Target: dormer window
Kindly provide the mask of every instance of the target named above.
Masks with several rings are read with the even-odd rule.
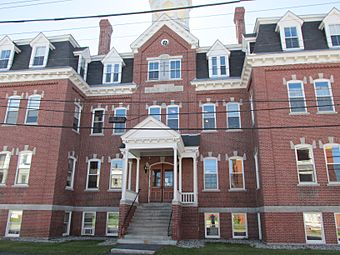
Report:
[[[9,58],[10,60],[11,51],[9,50],[3,50],[1,51],[0,62],[0,69],[6,69],[8,68]]]
[[[297,28],[295,27],[285,27],[284,30],[285,36],[286,48],[289,49],[299,48],[299,38],[297,32]]]
[[[333,8],[325,17],[322,21],[319,27],[320,30],[324,29],[327,41],[328,47],[331,48],[339,48],[340,46],[340,12],[337,8]]]
[[[216,77],[227,76],[227,63],[226,65],[227,60],[227,56],[221,56],[217,57],[212,57],[211,60],[211,77]]]
[[[228,77],[229,75],[229,61],[230,51],[218,40],[217,40],[207,53],[207,56],[209,64],[209,78]]]
[[[30,42],[30,46],[32,47],[32,52],[29,67],[32,68],[38,68],[45,67],[47,64],[48,60],[49,50],[54,50],[55,48],[50,42],[44,35],[44,34],[41,33]]]
[[[104,74],[104,79],[103,83],[120,83],[121,81],[121,65],[119,64],[106,64],[104,68],[105,76]]]
[[[340,24],[332,24],[334,25],[329,25],[329,29],[332,45],[334,47],[339,47],[340,45]]]
[[[10,69],[12,65],[15,53],[19,53],[20,51],[11,40],[8,36],[7,36],[0,40],[0,69],[1,71],[5,71]]]
[[[44,66],[46,51],[46,47],[42,46],[35,48],[35,52],[32,66],[37,67]]]

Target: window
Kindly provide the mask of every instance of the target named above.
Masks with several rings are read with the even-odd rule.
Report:
[[[213,56],[215,57],[210,57],[210,67],[209,74],[210,72],[210,77],[218,77],[229,76],[228,60],[228,56]]]
[[[33,95],[29,97],[27,105],[26,118],[25,123],[28,124],[37,124],[38,120],[38,115],[40,106],[41,96],[39,95]]]
[[[288,93],[290,108],[291,113],[305,113],[307,112],[305,98],[304,88],[303,83],[299,81],[294,81],[296,82],[289,82],[287,86],[288,86]]]
[[[22,220],[22,216],[23,212],[21,211],[12,211],[10,210],[8,214],[8,219],[6,231],[6,236],[11,237],[19,237],[20,235],[21,226]]]
[[[88,171],[87,182],[87,186],[86,188],[90,190],[92,189],[96,190],[99,189],[99,183],[100,171],[100,167],[101,163],[100,160],[93,159],[88,162]]]
[[[119,217],[119,213],[117,212],[108,212],[107,215],[106,233],[107,236],[118,236]]]
[[[112,161],[111,159],[111,164],[110,183],[110,189],[121,189],[122,187],[122,182],[123,164],[123,160],[121,159],[114,159]]]
[[[205,237],[208,238],[220,238],[220,230],[219,221],[220,223],[219,217],[219,213],[204,213],[205,227]]]
[[[46,65],[45,62],[45,58],[46,52],[48,48],[45,46],[39,46],[35,48],[33,61],[32,66],[35,67],[41,67]]]
[[[251,95],[249,100],[250,104],[251,114],[251,118],[252,126],[256,125],[255,124],[255,117],[254,106],[253,95]]]
[[[322,222],[322,214],[320,213],[303,213],[305,230],[306,242],[308,243],[324,243],[323,223]]]
[[[335,215],[336,229],[337,240],[340,245],[340,213],[336,213]]]
[[[286,47],[287,49],[291,49],[300,48],[299,43],[299,39],[296,27],[285,27],[284,29],[285,37]]]
[[[151,116],[160,121],[161,121],[161,107],[159,106],[151,106],[148,108],[148,112],[149,116]]]
[[[179,107],[177,106],[168,106],[167,109],[167,126],[171,128],[171,129],[178,130],[179,128]]]
[[[92,134],[103,134],[104,120],[104,114],[105,110],[103,109],[94,109],[93,112],[92,129]]]
[[[243,162],[243,158],[238,157],[236,158],[230,158],[229,160],[229,164],[230,184],[230,189],[243,189],[245,188],[244,181],[244,173]]]
[[[170,79],[180,79],[181,77],[181,61],[179,60],[171,60],[170,63]]]
[[[332,24],[334,25],[329,25],[329,29],[332,45],[334,47],[340,46],[340,24]]]
[[[254,154],[254,162],[255,166],[256,180],[256,188],[259,189],[260,189],[260,184],[259,169],[258,157],[258,153],[255,149],[256,152]]]
[[[8,171],[10,160],[10,156],[11,156],[10,152],[0,152],[0,185],[3,184],[5,184],[7,179]]]
[[[164,173],[164,186],[167,187],[173,187],[173,171],[171,170],[165,170]]]
[[[114,134],[122,134],[126,132],[126,122],[122,123],[114,123]],[[126,118],[127,113],[126,115],[127,109],[125,108],[117,108],[116,107],[114,116],[117,117],[124,117]]]
[[[82,235],[93,235],[95,234],[95,230],[96,214],[95,212],[83,212],[82,232]]]
[[[206,130],[212,130],[216,128],[216,114],[215,105],[213,104],[205,104],[202,106],[203,114],[202,112],[203,124],[203,129]]]
[[[69,236],[70,234],[70,228],[71,222],[72,212],[70,212],[66,211],[64,215],[63,233],[62,235],[65,236]]]
[[[312,148],[309,144],[308,146],[297,146],[295,150],[296,151],[297,169],[298,169],[299,183],[316,183],[316,176],[315,172],[313,154]]]
[[[9,69],[9,63],[11,55],[11,50],[2,50],[0,53],[0,69]]]
[[[73,121],[72,129],[77,132],[81,131],[80,130],[80,123],[82,108],[79,104],[76,103],[75,106]]]
[[[230,129],[240,129],[241,127],[241,123],[240,108],[240,104],[238,103],[228,103],[227,106],[227,128]]]
[[[105,66],[104,83],[119,83],[121,78],[121,65],[119,64],[108,64],[106,65]]]
[[[78,66],[79,64],[78,71],[79,75],[86,80],[87,73],[87,69],[88,65],[87,61],[84,56],[80,55],[79,54],[79,59]]]
[[[20,99],[22,99],[18,96],[11,96],[13,97],[9,97],[8,102],[7,110],[5,120],[5,124],[16,124],[20,105]]]
[[[73,189],[74,177],[75,171],[76,159],[73,157],[69,157],[68,160],[68,170],[67,174],[66,189]]]
[[[233,238],[246,238],[248,237],[247,226],[247,214],[245,213],[232,213],[232,224],[233,234]]]
[[[20,185],[28,185],[30,171],[32,160],[32,152],[21,152],[19,153],[18,166],[16,176],[16,180],[15,184]]]
[[[335,111],[334,107],[333,98],[332,94],[331,85],[329,81],[315,81],[314,83],[315,93],[317,101],[318,112],[333,112]]]
[[[326,160],[328,175],[328,180],[331,184],[332,182],[336,183],[340,183],[340,146],[339,144],[335,144],[333,145],[326,145],[325,144],[324,149]]]
[[[217,159],[215,158],[207,158],[205,159],[204,160],[204,189],[207,190],[217,190],[218,188],[218,174]]]
[[[148,68],[149,66],[148,75],[148,79],[151,80],[159,80],[160,63],[158,62],[149,62]]]

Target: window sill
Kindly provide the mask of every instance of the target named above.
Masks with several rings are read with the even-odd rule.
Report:
[[[241,240],[240,239],[242,240],[243,239],[248,239],[248,236],[242,237],[233,236],[233,239]]]
[[[293,52],[298,51],[296,52],[301,51],[305,50],[303,49],[305,48],[283,48],[282,50],[285,52]]]
[[[80,132],[73,129],[72,130],[73,132],[79,135],[80,135]]]
[[[113,237],[117,237],[118,235],[118,233],[114,234],[106,234],[106,236]]]
[[[103,136],[105,135],[103,133],[100,133],[96,134],[91,134],[89,135],[95,137],[100,136],[98,137]]]
[[[317,187],[321,185],[318,183],[300,183],[296,186],[301,187],[314,187],[312,186]]]
[[[65,237],[69,236],[69,234],[63,233],[62,236]]]
[[[66,187],[65,190],[70,191],[74,191],[74,189],[70,187]]]
[[[15,184],[13,185],[12,186],[12,187],[17,188],[27,188],[30,186],[27,184]]]
[[[5,127],[16,127],[17,125],[17,123],[12,123],[14,124],[3,124],[0,126]]]
[[[310,113],[308,112],[290,112],[289,115],[293,116],[306,115],[310,115]]]
[[[111,192],[122,192],[122,190],[120,189],[109,189],[106,191]]]
[[[227,129],[226,132],[243,132],[243,130],[241,129]]]
[[[340,182],[331,182],[333,183],[328,183],[327,186],[332,187],[332,186],[335,187],[340,186]]]
[[[98,189],[86,189],[83,191],[88,192],[97,192],[100,190]]]
[[[160,82],[167,82],[178,81],[182,81],[183,79],[184,78],[181,78],[177,79],[173,79],[159,80],[161,79],[155,80],[148,80],[144,81],[147,83]]]
[[[25,123],[27,122],[23,123],[28,126],[37,126],[39,124],[37,123]]]
[[[336,114],[339,112],[333,111],[320,111],[322,112],[318,111],[316,114],[324,115],[331,114]]]
[[[200,132],[205,133],[216,133],[219,131],[215,130],[203,130]]]
[[[6,187],[6,184],[0,184],[0,187]]]
[[[120,136],[124,134],[126,133],[118,133],[120,134],[116,133],[113,133],[112,136]]]
[[[220,189],[210,189],[212,190],[208,189],[205,189],[201,191],[204,192],[220,192]]]
[[[234,189],[228,189],[229,192],[247,192],[247,189],[237,188],[239,189],[236,188]]]

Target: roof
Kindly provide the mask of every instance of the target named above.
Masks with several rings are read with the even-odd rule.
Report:
[[[192,145],[192,147],[196,146],[200,146],[200,135],[183,135],[181,136],[185,146],[191,147]]]

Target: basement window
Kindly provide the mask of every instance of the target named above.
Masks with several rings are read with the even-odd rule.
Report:
[[[243,239],[244,238],[248,238],[247,221],[247,214],[245,213],[232,213],[232,224],[233,234],[233,238]]]
[[[118,236],[119,218],[119,212],[108,212],[107,214],[106,231],[106,235],[109,236]]]
[[[220,238],[220,224],[219,213],[204,213],[205,227],[205,237],[208,238]]]
[[[8,218],[6,232],[6,236],[9,237],[19,237],[20,235],[21,228],[22,218],[23,211],[14,211],[10,210],[8,214]]]
[[[318,244],[322,244],[325,243],[324,233],[323,229],[322,214],[320,213],[305,213],[303,214],[304,220],[306,243]]]
[[[96,214],[95,212],[83,212],[83,216],[82,229],[81,234],[84,235],[89,235],[93,236],[95,233]]]
[[[63,236],[69,236],[70,234],[70,228],[71,222],[72,212],[66,211],[65,212],[64,217],[63,232]]]

